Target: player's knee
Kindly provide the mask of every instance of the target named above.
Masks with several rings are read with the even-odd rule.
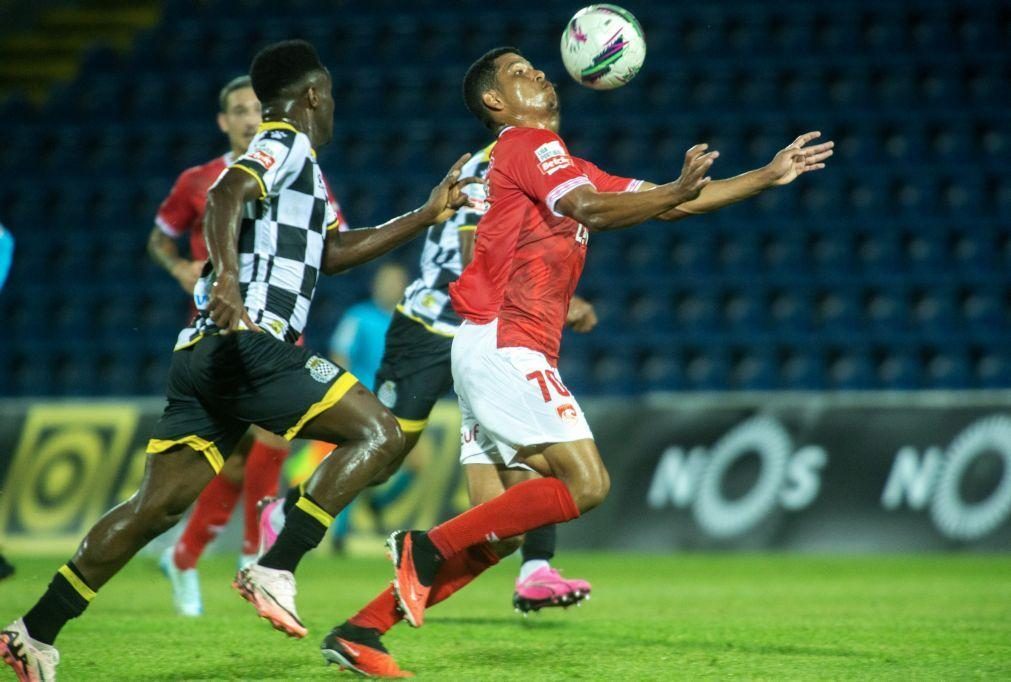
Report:
[[[181,520],[189,505],[173,498],[165,496],[157,496],[155,497],[136,498],[132,499],[134,516],[144,527],[144,533],[150,540],[173,528]]]
[[[387,465],[396,462],[404,450],[406,442],[403,432],[395,417],[388,413],[375,420],[370,429],[369,439],[374,445],[374,449]],[[389,471],[391,476],[394,471]]]
[[[575,503],[582,514],[600,505],[608,495],[610,488],[610,480],[605,470],[599,475],[589,476],[568,484],[569,489]]]

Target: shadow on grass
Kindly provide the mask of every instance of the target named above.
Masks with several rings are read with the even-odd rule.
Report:
[[[524,619],[520,614],[513,617],[491,618],[465,617],[445,617],[430,621],[431,625],[462,626],[479,626],[496,627],[517,625],[541,629],[557,629],[568,628],[572,624],[551,620],[541,619],[534,614]]]

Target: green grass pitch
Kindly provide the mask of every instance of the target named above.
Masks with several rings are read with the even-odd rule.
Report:
[[[782,555],[654,555],[565,553],[557,562],[569,574],[593,581],[594,598],[580,608],[546,610],[525,620],[510,609],[511,589],[518,561],[508,560],[431,612],[424,628],[414,631],[402,622],[385,640],[401,666],[431,680],[617,680],[722,679],[901,680],[1011,679],[1011,556],[813,557]],[[67,627],[58,643],[64,660],[58,669],[62,680],[357,679],[325,665],[316,648],[329,627],[352,613],[390,580],[391,571],[384,559],[311,556],[299,568],[299,609],[311,632],[304,641],[289,640],[260,620],[229,586],[234,558],[209,556],[201,566],[206,616],[188,620],[173,615],[168,588],[151,558],[138,558],[102,591],[85,616]],[[0,584],[0,618],[6,623],[32,604],[60,560],[14,557],[19,575]]]

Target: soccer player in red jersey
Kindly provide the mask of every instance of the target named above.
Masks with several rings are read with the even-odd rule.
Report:
[[[325,659],[369,675],[406,676],[382,645],[379,637],[402,618],[415,627],[422,625],[425,608],[446,599],[501,557],[501,541],[544,525],[572,520],[603,502],[611,484],[583,412],[556,372],[560,340],[570,300],[581,274],[590,233],[630,227],[651,219],[675,220],[717,209],[794,179],[801,173],[821,168],[832,153],[832,142],[807,147],[819,133],[803,134],[763,168],[713,183],[707,173],[718,153],[698,144],[688,151],[678,180],[661,185],[610,175],[587,161],[571,156],[559,134],[559,101],[553,85],[514,48],[497,48],[473,63],[464,80],[464,96],[469,109],[499,136],[488,175],[490,208],[479,223],[473,260],[450,290],[453,305],[464,321],[453,341],[452,368],[462,415],[462,454],[485,454],[507,469],[523,463],[543,476],[514,485],[493,498],[428,531],[396,531],[387,542],[395,565],[395,582],[356,615],[332,631],[321,645]]]
[[[225,527],[241,495],[244,501],[244,535],[239,563],[242,567],[255,560],[259,542],[259,516],[256,505],[262,498],[276,495],[280,469],[289,449],[286,439],[253,426],[220,472],[203,491],[181,536],[160,558],[160,566],[172,584],[174,605],[178,613],[185,616],[201,616],[203,609],[196,566],[205,548]],[[228,138],[230,151],[202,165],[189,168],[180,175],[158,211],[148,245],[150,256],[179,282],[180,286],[191,296],[208,254],[203,225],[208,190],[227,168],[246,151],[261,122],[261,105],[254,92],[248,74],[233,79],[222,88],[219,97],[218,127]],[[181,257],[176,241],[189,235],[189,259]],[[328,198],[340,221],[340,229],[347,229],[339,208],[332,195]]]

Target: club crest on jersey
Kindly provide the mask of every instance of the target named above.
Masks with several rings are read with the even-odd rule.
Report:
[[[314,355],[306,362],[305,367],[309,372],[312,378],[318,382],[325,384],[336,378],[340,371],[338,367],[321,356]]]
[[[572,166],[573,162],[559,141],[551,141],[542,145],[535,150],[535,155],[538,159],[541,172],[547,175],[551,175],[561,169]]]
[[[567,403],[556,408],[558,415],[561,420],[567,422],[575,422],[578,418],[578,414],[575,408],[572,404]]]
[[[387,380],[379,388],[376,394],[377,397],[382,404],[388,408],[392,409],[395,405],[397,400],[397,391],[396,384],[392,381]]]

